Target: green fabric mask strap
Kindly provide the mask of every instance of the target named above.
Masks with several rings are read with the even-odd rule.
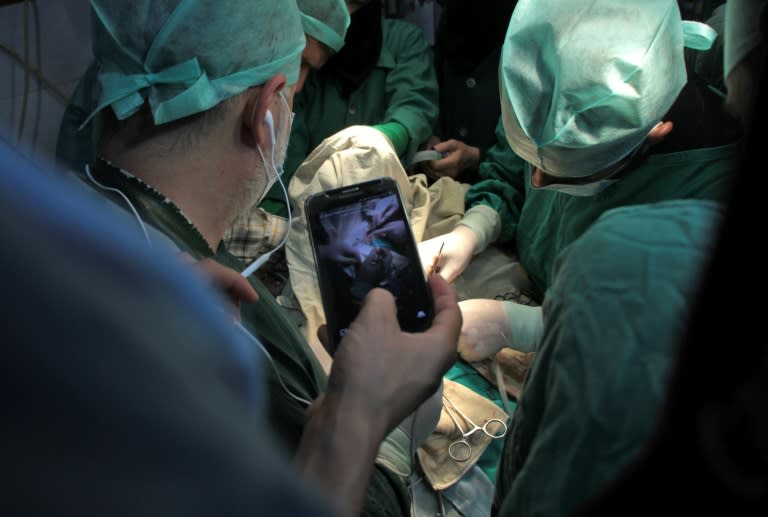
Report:
[[[684,40],[684,46],[695,50],[704,51],[709,50],[718,35],[716,31],[710,26],[700,22],[690,21],[682,21],[682,28]]]

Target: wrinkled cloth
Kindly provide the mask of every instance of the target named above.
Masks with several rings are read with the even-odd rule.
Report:
[[[466,415],[471,421],[480,426],[490,419],[498,419],[508,423],[508,415],[492,402],[457,382],[444,380],[444,395],[450,400],[449,404],[444,404],[434,432],[417,451],[417,456],[426,481],[436,490],[443,490],[454,485],[474,466],[493,439],[480,430],[468,438],[471,448],[471,453],[466,461],[461,462],[451,459],[448,450],[452,443],[462,438],[462,433],[470,430],[472,425],[453,410],[453,406]],[[463,454],[464,450],[460,450],[458,454]],[[458,428],[457,423],[463,428]]]
[[[293,293],[300,306],[306,322],[303,326],[304,335],[326,371],[330,369],[331,360],[316,335],[317,329],[325,320],[303,206],[306,199],[314,193],[383,176],[395,178],[402,195],[405,209],[408,214],[415,239],[419,241],[428,236],[434,236],[451,231],[463,213],[463,197],[467,186],[451,181],[439,182],[438,187],[428,188],[426,178],[423,174],[408,177],[392,147],[381,132],[366,126],[353,126],[331,136],[315,149],[294,175],[288,187],[289,195],[295,208],[292,213],[291,229],[285,249]]]
[[[225,233],[223,241],[231,253],[247,264],[265,253],[269,252],[279,245],[288,229],[288,222],[286,218],[268,212],[262,208],[256,207],[241,215]]]
[[[717,232],[723,205],[711,201],[677,200],[660,203],[619,208],[605,213],[585,234],[562,252],[555,265],[554,280],[544,302],[545,331],[513,418],[499,468],[494,506],[496,515],[559,516],[569,514],[582,502],[610,482],[644,446],[656,424],[667,390],[669,372],[677,356],[677,345],[696,295],[700,272],[708,260]]]
[[[488,502],[492,500],[494,487],[492,483],[476,464],[455,484],[450,487],[440,491],[433,490],[420,474],[411,478],[412,507],[411,512],[412,517],[465,517],[486,516],[490,514],[491,506]]]
[[[468,187],[449,178],[442,178],[428,187],[424,174],[408,176],[393,149],[382,133],[367,126],[354,126],[331,136],[318,146],[297,171],[287,188],[295,208],[292,212],[291,231],[285,247],[291,285],[278,298],[279,303],[294,315],[296,323],[325,370],[329,371],[332,360],[317,337],[317,329],[325,320],[303,206],[309,196],[320,191],[352,184],[380,176],[389,176],[396,180],[409,216],[415,239],[419,241],[451,231],[463,213],[463,197]],[[471,265],[454,283],[459,297],[480,292],[488,282],[489,273],[499,293],[519,292],[515,286],[522,276],[518,265],[502,252],[490,252]],[[465,379],[456,383],[463,386],[455,391],[484,399],[488,415],[496,415],[500,410],[494,396],[490,401],[483,397],[485,391],[495,391],[494,385],[475,374],[470,382]],[[485,459],[485,472],[495,477],[495,465],[501,443],[495,443],[490,457]],[[441,439],[439,431],[425,442]],[[432,465],[439,466],[442,462],[437,456]],[[446,386],[453,383],[446,378]],[[435,476],[444,476],[435,470]]]

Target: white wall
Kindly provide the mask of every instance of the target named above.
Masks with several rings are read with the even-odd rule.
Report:
[[[40,162],[52,162],[55,151],[57,133],[66,102],[62,96],[69,97],[90,60],[90,14],[88,0],[35,0],[0,7],[0,136],[19,148],[25,154]],[[58,93],[47,87],[36,78],[34,72],[26,74],[24,67],[8,54],[9,49],[23,59],[24,55],[25,31],[28,43],[28,62],[33,70],[37,70],[39,65],[42,76],[50,82]],[[24,107],[25,77],[29,78],[26,99],[26,111]],[[23,130],[20,140],[18,133],[23,119]],[[35,3],[37,8],[37,24],[34,7]],[[25,26],[25,7],[27,11],[27,18]]]

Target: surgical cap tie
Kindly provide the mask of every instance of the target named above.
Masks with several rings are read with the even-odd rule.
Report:
[[[94,56],[100,67],[98,79],[101,90],[94,110],[83,125],[103,109],[111,108],[118,119],[123,120],[137,113],[146,102],[149,106],[155,125],[161,125],[209,110],[223,101],[264,83],[281,72],[290,85],[298,80],[301,56],[306,41],[302,30],[300,12],[294,3],[281,0],[220,0],[214,3],[203,0],[138,0],[128,3],[105,0],[90,0],[92,8],[92,35]],[[232,19],[231,12],[239,15]]]
[[[181,118],[193,108],[193,112],[202,112],[218,104],[222,89],[242,91],[259,81],[254,77],[264,77],[279,72],[283,66],[302,51],[299,47],[291,54],[268,64],[241,71],[222,78],[211,80],[200,66],[196,57],[158,72],[139,74],[103,73],[99,75],[99,81],[103,92],[110,92],[109,96],[102,98],[98,106],[80,127],[87,125],[91,118],[106,107],[111,106],[119,120],[124,120],[139,110],[146,100],[145,95],[140,91],[158,85],[171,85],[185,88],[179,94],[164,101],[155,100],[149,95],[154,121],[158,125]]]
[[[102,91],[111,92],[110,98],[103,101],[97,111],[111,105],[118,119],[123,120],[129,117],[141,108],[146,99],[138,91],[156,84],[192,86],[187,91],[192,90],[196,91],[204,89],[204,83],[208,83],[207,77],[201,69],[197,58],[193,57],[187,61],[158,72],[152,73],[126,75],[119,73],[105,73],[98,76]],[[172,102],[175,98],[168,101]]]

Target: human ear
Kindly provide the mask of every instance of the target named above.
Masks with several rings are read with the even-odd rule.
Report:
[[[647,138],[649,145],[654,145],[659,143],[665,139],[673,129],[673,122],[669,121],[662,121],[657,124],[652,128],[648,134]]]
[[[243,108],[243,117],[242,117],[244,129],[254,143],[262,146],[274,144],[274,122],[272,114],[269,108],[275,100],[278,93],[286,84],[286,77],[281,73],[272,77],[260,88],[252,92],[250,97]]]

